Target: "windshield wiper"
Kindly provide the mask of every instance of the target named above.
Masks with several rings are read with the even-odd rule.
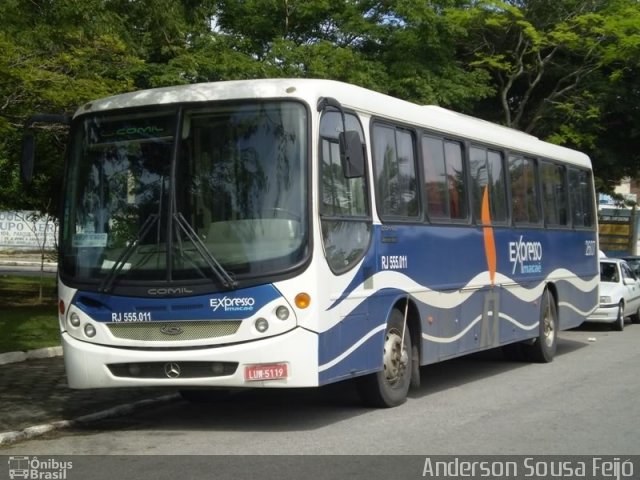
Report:
[[[237,286],[237,282],[231,275],[216,259],[181,213],[174,213],[173,217],[182,231],[193,244],[196,250],[220,281],[225,288],[234,288]]]
[[[127,261],[131,256],[141,241],[154,224],[158,221],[159,216],[156,214],[151,214],[146,220],[138,232],[135,239],[124,248],[107,275],[102,281],[98,289],[99,292],[106,293],[110,290],[115,279],[124,267]]]

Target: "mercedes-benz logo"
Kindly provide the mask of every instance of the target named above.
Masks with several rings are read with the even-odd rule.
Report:
[[[164,369],[165,375],[169,378],[175,379],[176,378],[180,377],[181,373],[180,365],[174,362],[170,362],[165,364]]]
[[[183,333],[183,329],[177,326],[173,325],[164,325],[160,330],[160,332],[166,335],[178,335],[182,333]]]

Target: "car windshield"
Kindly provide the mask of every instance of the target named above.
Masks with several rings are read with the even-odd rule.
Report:
[[[629,258],[625,258],[625,259],[636,276],[640,273],[640,257],[627,257]]]
[[[205,108],[88,116],[75,122],[64,208],[60,265],[61,274],[75,280],[99,285],[106,290],[114,283],[160,280],[207,280],[226,288],[236,279],[256,278],[288,270],[303,262],[308,252],[307,131],[307,112],[300,102],[273,102],[215,105]]]

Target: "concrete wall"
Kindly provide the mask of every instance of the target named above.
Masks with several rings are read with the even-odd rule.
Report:
[[[57,239],[58,225],[50,219],[48,222],[46,217],[35,218],[39,216],[36,212],[22,211],[0,211],[0,251],[11,251],[22,250],[26,251],[39,250],[44,245],[46,250],[55,250]]]

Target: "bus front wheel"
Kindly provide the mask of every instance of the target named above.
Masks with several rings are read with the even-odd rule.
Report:
[[[409,329],[404,327],[404,317],[400,311],[394,309],[389,319],[386,330],[382,355],[382,369],[376,373],[364,376],[357,379],[358,390],[364,402],[370,406],[387,408],[400,405],[406,401],[408,391],[411,384],[412,370],[412,349]]]

